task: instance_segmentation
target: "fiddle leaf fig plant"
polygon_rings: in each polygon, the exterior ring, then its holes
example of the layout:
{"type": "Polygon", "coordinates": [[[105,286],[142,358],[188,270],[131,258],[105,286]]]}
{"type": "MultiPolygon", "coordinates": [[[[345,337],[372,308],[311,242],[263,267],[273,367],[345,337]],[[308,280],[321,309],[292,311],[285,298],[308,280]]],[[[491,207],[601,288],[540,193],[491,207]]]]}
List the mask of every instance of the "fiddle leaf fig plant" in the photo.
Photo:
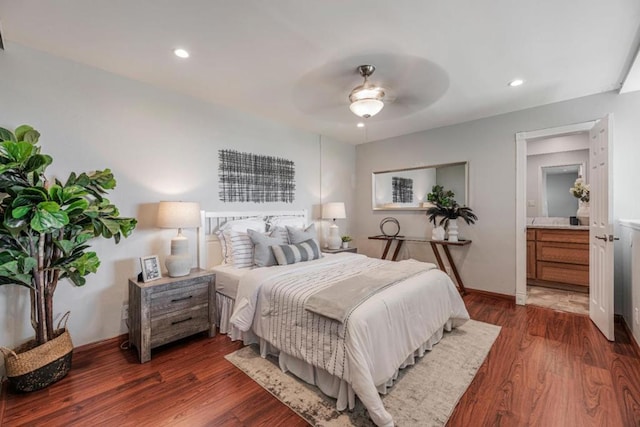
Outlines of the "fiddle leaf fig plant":
{"type": "Polygon", "coordinates": [[[22,125],[13,132],[0,127],[0,285],[12,284],[26,287],[30,290],[31,306],[31,322],[35,332],[36,344],[40,345],[54,338],[53,311],[53,296],[60,279],[67,279],[77,286],[85,286],[86,276],[97,271],[100,261],[96,253],[89,250],[89,240],[96,237],[113,238],[116,243],[133,232],[137,222],[134,218],[120,217],[118,209],[103,195],[117,186],[110,169],[81,174],[71,173],[66,181],[48,180],[44,172],[52,162],[52,157],[41,153],[41,148],[37,145],[40,135],[32,126],[22,125]]]}

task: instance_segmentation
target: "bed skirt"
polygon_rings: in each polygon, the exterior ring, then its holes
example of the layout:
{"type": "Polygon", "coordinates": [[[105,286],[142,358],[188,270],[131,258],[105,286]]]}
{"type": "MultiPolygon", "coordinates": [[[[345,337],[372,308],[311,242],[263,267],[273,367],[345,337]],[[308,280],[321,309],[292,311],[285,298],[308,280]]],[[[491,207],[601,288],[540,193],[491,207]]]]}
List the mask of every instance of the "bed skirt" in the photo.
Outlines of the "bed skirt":
{"type": "MultiPolygon", "coordinates": [[[[313,366],[299,359],[284,353],[279,353],[279,364],[281,369],[285,372],[290,372],[297,377],[310,384],[316,386],[325,394],[336,399],[336,407],[339,412],[348,409],[352,410],[355,406],[355,393],[348,382],[332,375],[324,369],[313,366]]],[[[420,347],[410,354],[387,381],[381,384],[377,385],[377,389],[380,394],[386,394],[393,385],[399,374],[400,370],[415,364],[426,352],[431,350],[442,338],[445,330],[450,332],[452,328],[452,321],[450,320],[440,328],[425,342],[420,347]]],[[[264,358],[263,344],[261,341],[261,352],[264,358]]],[[[272,349],[267,349],[268,354],[272,354],[272,349]]]]}
{"type": "MultiPolygon", "coordinates": [[[[280,352],[266,341],[261,339],[251,332],[245,332],[241,331],[230,323],[230,319],[233,309],[234,299],[222,294],[216,293],[217,317],[216,321],[220,333],[228,335],[233,341],[242,340],[245,345],[259,343],[261,356],[265,357],[270,354],[278,356],[279,365],[283,372],[290,372],[303,381],[316,386],[325,394],[336,399],[336,407],[339,412],[348,409],[352,410],[355,406],[355,393],[349,383],[331,374],[322,368],[316,367],[288,354],[280,352]]],[[[453,322],[449,320],[441,327],[426,341],[420,347],[413,351],[395,371],[391,378],[381,384],[377,385],[377,389],[380,394],[386,394],[393,385],[399,374],[400,370],[412,365],[442,339],[444,331],[451,331],[453,322]]]]}

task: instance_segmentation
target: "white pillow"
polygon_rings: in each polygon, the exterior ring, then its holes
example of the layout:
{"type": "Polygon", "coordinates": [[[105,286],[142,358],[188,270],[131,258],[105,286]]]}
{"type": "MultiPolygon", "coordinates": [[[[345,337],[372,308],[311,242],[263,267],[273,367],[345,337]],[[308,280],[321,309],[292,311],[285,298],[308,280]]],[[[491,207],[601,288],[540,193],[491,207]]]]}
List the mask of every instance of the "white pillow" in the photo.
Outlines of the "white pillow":
{"type": "Polygon", "coordinates": [[[240,231],[245,233],[249,229],[255,230],[264,233],[266,229],[266,223],[262,217],[255,217],[253,218],[248,218],[237,220],[228,221],[221,226],[218,233],[222,234],[222,238],[218,236],[220,241],[223,246],[222,252],[224,257],[224,263],[230,264],[234,264],[232,243],[231,238],[231,231],[240,231]]]}
{"type": "Polygon", "coordinates": [[[268,230],[270,231],[277,226],[285,228],[284,227],[288,226],[297,228],[301,229],[306,227],[307,223],[305,218],[300,216],[282,215],[284,216],[276,216],[268,217],[266,221],[268,226],[268,230]]]}

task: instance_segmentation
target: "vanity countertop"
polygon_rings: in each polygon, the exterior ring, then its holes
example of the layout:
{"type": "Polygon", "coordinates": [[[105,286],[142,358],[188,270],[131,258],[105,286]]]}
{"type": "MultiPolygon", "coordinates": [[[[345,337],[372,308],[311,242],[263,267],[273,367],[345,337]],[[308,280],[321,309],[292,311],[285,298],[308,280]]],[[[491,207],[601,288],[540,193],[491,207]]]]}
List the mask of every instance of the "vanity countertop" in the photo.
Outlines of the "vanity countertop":
{"type": "Polygon", "coordinates": [[[552,229],[575,230],[589,230],[589,226],[583,225],[578,225],[556,224],[534,224],[532,225],[530,224],[526,226],[529,229],[552,229]]]}

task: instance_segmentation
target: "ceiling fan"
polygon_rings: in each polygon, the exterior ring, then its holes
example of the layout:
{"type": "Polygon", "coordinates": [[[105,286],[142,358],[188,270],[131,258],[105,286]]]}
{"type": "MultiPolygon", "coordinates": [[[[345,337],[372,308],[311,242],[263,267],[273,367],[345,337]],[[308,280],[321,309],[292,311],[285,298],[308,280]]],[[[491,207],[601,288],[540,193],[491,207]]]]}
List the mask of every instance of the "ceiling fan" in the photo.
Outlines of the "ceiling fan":
{"type": "Polygon", "coordinates": [[[424,58],[401,54],[376,53],[342,58],[332,61],[313,69],[296,81],[292,93],[293,103],[297,109],[314,118],[331,122],[352,123],[356,115],[365,119],[378,121],[395,119],[411,115],[431,105],[445,93],[449,85],[448,75],[440,66],[424,58]]]}

